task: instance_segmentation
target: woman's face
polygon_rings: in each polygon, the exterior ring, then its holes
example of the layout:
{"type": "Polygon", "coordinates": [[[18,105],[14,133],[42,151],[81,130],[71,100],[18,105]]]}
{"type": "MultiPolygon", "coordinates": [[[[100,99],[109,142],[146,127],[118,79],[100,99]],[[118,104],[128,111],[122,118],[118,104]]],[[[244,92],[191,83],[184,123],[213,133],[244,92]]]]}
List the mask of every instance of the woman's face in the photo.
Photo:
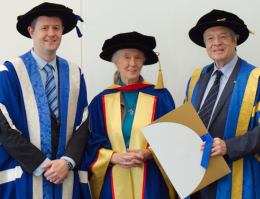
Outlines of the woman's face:
{"type": "Polygon", "coordinates": [[[124,49],[117,51],[114,56],[113,62],[114,62],[120,74],[120,77],[124,84],[129,85],[137,83],[138,80],[140,75],[141,70],[143,66],[144,62],[145,59],[144,54],[142,51],[135,49],[124,49]]]}

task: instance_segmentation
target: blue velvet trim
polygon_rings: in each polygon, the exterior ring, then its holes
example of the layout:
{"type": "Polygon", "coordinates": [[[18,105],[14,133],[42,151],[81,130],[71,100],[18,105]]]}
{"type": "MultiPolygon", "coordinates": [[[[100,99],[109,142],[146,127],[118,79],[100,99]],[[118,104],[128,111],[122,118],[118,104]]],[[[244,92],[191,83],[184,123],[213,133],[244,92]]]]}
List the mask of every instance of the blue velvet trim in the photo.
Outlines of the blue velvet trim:
{"type": "Polygon", "coordinates": [[[60,124],[59,141],[59,145],[57,151],[57,158],[60,158],[64,153],[64,152],[66,145],[67,124],[68,107],[69,95],[70,91],[70,87],[69,83],[70,81],[69,70],[69,66],[66,60],[63,59],[59,57],[57,57],[57,64],[59,72],[59,88],[60,104],[59,102],[60,108],[60,124]]]}
{"type": "Polygon", "coordinates": [[[206,170],[208,167],[208,163],[210,158],[212,145],[213,144],[213,140],[212,136],[208,133],[207,133],[203,135],[202,134],[201,138],[205,143],[205,145],[203,153],[201,162],[201,166],[205,168],[206,170]]]}
{"type": "MultiPolygon", "coordinates": [[[[49,158],[51,158],[52,151],[51,148],[51,124],[49,108],[47,99],[40,74],[38,68],[36,61],[35,61],[30,52],[29,52],[21,56],[21,57],[26,66],[27,70],[33,89],[37,106],[39,115],[40,125],[40,130],[41,136],[40,134],[41,142],[41,151],[49,158]]],[[[43,192],[44,198],[52,198],[52,192],[50,191],[52,187],[51,183],[44,181],[43,186],[43,192]]]]}
{"type": "MultiPolygon", "coordinates": [[[[49,199],[53,198],[53,186],[55,185],[50,182],[44,177],[43,178],[43,198],[46,199],[44,198],[48,199],[51,198],[49,199]]],[[[42,197],[40,196],[39,196],[40,198],[42,197]]]]}
{"type": "Polygon", "coordinates": [[[74,128],[76,128],[76,126],[80,125],[82,121],[84,109],[87,107],[88,107],[87,94],[86,84],[85,83],[84,76],[85,75],[81,74],[80,79],[80,88],[78,100],[77,105],[77,110],[76,114],[77,112],[75,119],[74,128]]]}
{"type": "Polygon", "coordinates": [[[51,126],[50,113],[47,99],[41,78],[36,61],[33,58],[30,52],[28,52],[22,56],[22,58],[26,66],[27,70],[33,89],[37,106],[39,114],[41,138],[41,151],[49,158],[51,158],[51,126]]]}
{"type": "MultiPolygon", "coordinates": [[[[241,68],[237,77],[237,80],[233,90],[231,99],[227,116],[226,127],[225,125],[224,135],[223,139],[226,140],[235,137],[238,119],[239,117],[240,108],[242,104],[243,99],[245,90],[250,73],[254,68],[243,60],[241,60],[241,68]]],[[[231,197],[232,179],[232,174],[229,174],[219,180],[217,186],[217,193],[216,198],[219,199],[228,199],[231,197]]],[[[244,164],[244,172],[247,168],[248,169],[252,170],[246,166],[248,164],[244,164]]],[[[227,162],[231,169],[232,168],[231,163],[232,162],[227,162]]],[[[243,175],[244,181],[245,181],[248,176],[243,175]]],[[[244,188],[244,184],[243,182],[243,186],[244,188]]],[[[245,193],[244,191],[241,192],[245,193]]]]}

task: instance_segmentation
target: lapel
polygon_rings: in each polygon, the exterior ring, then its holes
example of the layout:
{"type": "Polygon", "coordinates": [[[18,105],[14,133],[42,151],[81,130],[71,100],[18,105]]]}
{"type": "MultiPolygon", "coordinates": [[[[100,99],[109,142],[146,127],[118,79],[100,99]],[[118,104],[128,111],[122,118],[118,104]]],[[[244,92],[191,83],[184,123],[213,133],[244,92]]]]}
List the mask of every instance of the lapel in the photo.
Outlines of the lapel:
{"type": "Polygon", "coordinates": [[[220,112],[220,111],[225,103],[229,101],[228,98],[229,97],[230,97],[233,90],[234,84],[235,86],[235,81],[236,79],[241,66],[240,64],[240,60],[239,58],[234,69],[231,74],[227,83],[220,97],[217,105],[214,112],[210,123],[208,128],[210,128],[211,125],[214,121],[220,112]]]}
{"type": "Polygon", "coordinates": [[[199,110],[202,99],[207,85],[212,73],[214,69],[213,65],[212,63],[212,67],[211,65],[207,70],[206,73],[202,74],[201,75],[199,82],[199,86],[198,91],[196,95],[196,102],[194,106],[197,111],[199,110]]]}

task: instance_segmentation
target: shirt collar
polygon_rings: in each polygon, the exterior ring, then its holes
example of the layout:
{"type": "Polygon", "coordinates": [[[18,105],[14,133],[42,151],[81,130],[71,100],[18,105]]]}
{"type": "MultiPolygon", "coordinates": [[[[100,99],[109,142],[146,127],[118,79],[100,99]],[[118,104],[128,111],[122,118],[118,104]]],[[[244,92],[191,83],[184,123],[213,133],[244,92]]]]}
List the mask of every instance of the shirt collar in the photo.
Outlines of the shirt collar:
{"type": "Polygon", "coordinates": [[[49,64],[53,66],[54,71],[55,71],[57,67],[56,62],[56,56],[52,61],[48,62],[47,62],[36,54],[33,50],[32,48],[31,53],[32,55],[34,59],[35,59],[38,66],[42,71],[44,67],[46,64],[49,64]]]}
{"type": "Polygon", "coordinates": [[[214,70],[211,76],[213,76],[214,75],[216,70],[220,70],[223,74],[224,77],[229,78],[229,76],[230,76],[232,72],[235,67],[238,60],[238,56],[236,54],[232,59],[231,61],[230,61],[226,64],[220,69],[217,68],[215,64],[214,65],[214,70]]]}

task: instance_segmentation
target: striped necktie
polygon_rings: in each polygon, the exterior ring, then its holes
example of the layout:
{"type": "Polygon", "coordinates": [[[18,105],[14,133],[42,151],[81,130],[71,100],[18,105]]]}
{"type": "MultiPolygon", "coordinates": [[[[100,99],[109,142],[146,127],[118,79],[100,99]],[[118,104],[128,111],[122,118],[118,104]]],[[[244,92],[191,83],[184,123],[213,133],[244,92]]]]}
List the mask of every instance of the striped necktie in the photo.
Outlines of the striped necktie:
{"type": "Polygon", "coordinates": [[[217,70],[218,71],[215,71],[216,78],[202,106],[199,112],[199,115],[205,126],[208,127],[209,122],[211,117],[214,106],[218,95],[220,84],[220,79],[223,73],[221,71],[217,70]]]}
{"type": "Polygon", "coordinates": [[[58,98],[57,93],[56,84],[53,72],[54,69],[52,65],[48,64],[46,64],[43,69],[46,73],[46,81],[45,90],[49,106],[49,107],[51,111],[55,116],[57,120],[58,122],[59,120],[59,115],[58,102],[58,98]]]}

